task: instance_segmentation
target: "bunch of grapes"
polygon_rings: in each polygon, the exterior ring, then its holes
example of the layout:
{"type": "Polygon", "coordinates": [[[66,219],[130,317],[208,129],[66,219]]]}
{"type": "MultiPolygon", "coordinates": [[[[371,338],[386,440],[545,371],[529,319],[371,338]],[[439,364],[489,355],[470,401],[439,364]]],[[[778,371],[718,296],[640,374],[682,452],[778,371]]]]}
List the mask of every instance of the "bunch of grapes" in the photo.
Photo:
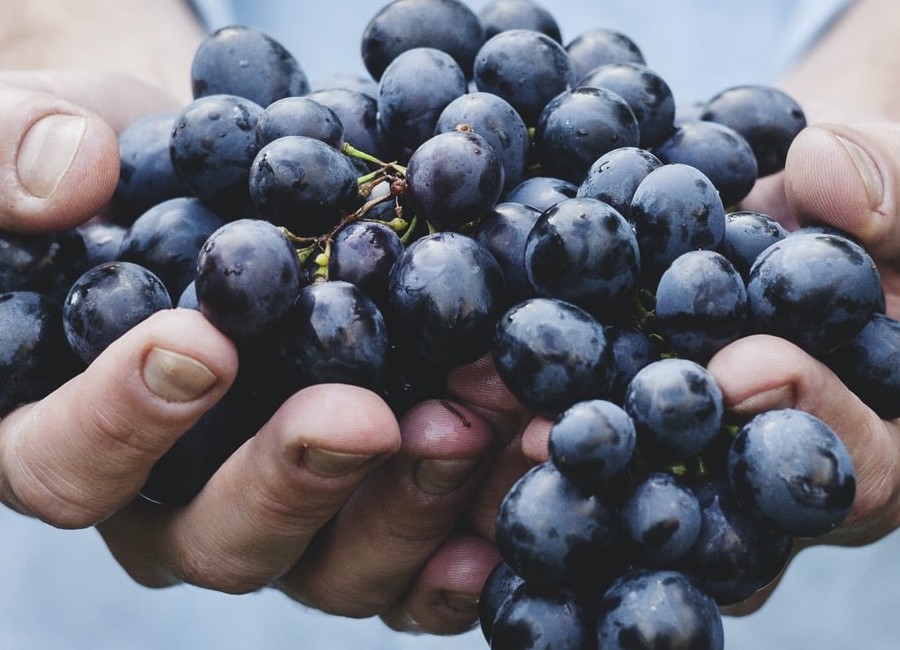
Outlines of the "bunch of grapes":
{"type": "Polygon", "coordinates": [[[840,440],[821,420],[786,408],[739,423],[726,414],[720,389],[704,365],[719,349],[751,333],[766,333],[788,339],[830,366],[883,418],[898,417],[900,325],[884,314],[884,297],[875,263],[855,241],[838,231],[813,227],[789,234],[769,215],[735,209],[759,178],[778,172],[806,117],[793,99],[771,86],[732,86],[698,106],[677,106],[670,88],[626,35],[602,28],[588,30],[564,46],[551,12],[529,0],[494,0],[477,15],[458,0],[394,0],[371,18],[360,43],[369,77],[311,91],[301,65],[270,35],[242,25],[211,33],[197,49],[191,68],[194,98],[178,113],[149,115],[120,134],[121,176],[111,216],[54,236],[0,234],[0,413],[44,396],[96,358],[110,343],[154,312],[175,306],[197,310],[237,344],[240,371],[232,390],[158,461],[141,494],[152,501],[176,505],[190,500],[227,457],[293,392],[314,384],[340,381],[379,392],[398,415],[423,398],[440,397],[448,371],[489,354],[505,386],[527,407],[552,418],[548,459],[513,484],[498,512],[495,541],[503,559],[485,585],[480,606],[482,628],[492,649],[724,647],[719,606],[741,602],[769,583],[786,564],[794,538],[819,537],[841,524],[855,497],[854,468],[840,440]]]}

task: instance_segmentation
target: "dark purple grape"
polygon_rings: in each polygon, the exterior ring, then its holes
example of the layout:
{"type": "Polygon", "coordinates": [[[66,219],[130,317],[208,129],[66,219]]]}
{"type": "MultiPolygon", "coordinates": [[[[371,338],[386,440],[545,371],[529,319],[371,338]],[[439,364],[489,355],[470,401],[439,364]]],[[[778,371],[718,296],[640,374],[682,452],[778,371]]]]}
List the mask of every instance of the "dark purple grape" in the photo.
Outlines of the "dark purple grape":
{"type": "Polygon", "coordinates": [[[386,69],[379,82],[377,119],[381,134],[394,145],[400,148],[414,149],[434,134],[439,116],[448,104],[467,92],[467,83],[462,70],[450,55],[432,47],[418,47],[406,51],[397,56],[386,69]]]}
{"type": "Polygon", "coordinates": [[[620,32],[605,28],[593,28],[583,32],[566,45],[565,48],[573,64],[576,79],[582,78],[592,70],[602,65],[617,63],[629,63],[646,64],[645,58],[638,45],[628,36],[620,32]]]}
{"type": "Polygon", "coordinates": [[[28,234],[0,231],[0,293],[15,291],[32,291],[44,294],[57,304],[61,306],[73,282],[91,266],[84,237],[78,229],[56,233],[28,234]]]}
{"type": "Polygon", "coordinates": [[[87,271],[72,285],[63,307],[63,324],[67,340],[76,354],[85,364],[89,364],[114,341],[126,332],[158,311],[172,308],[171,299],[162,281],[150,271],[134,263],[117,261],[98,265],[87,271]]]}
{"type": "Polygon", "coordinates": [[[566,477],[549,461],[531,469],[518,479],[501,502],[496,519],[496,546],[505,562],[529,584],[547,587],[560,587],[596,593],[602,590],[618,567],[617,519],[609,505],[598,495],[586,492],[566,477]]]}
{"type": "Polygon", "coordinates": [[[492,354],[498,374],[510,391],[525,405],[539,412],[556,415],[575,403],[588,399],[605,398],[610,390],[612,367],[610,348],[602,325],[588,313],[574,305],[557,299],[545,298],[533,298],[520,303],[506,312],[497,325],[492,348],[492,354]]]}
{"type": "Polygon", "coordinates": [[[688,553],[698,538],[701,524],[701,510],[695,494],[675,476],[667,472],[658,471],[650,474],[639,481],[623,503],[620,515],[623,532],[639,563],[654,567],[672,567],[688,553]]]}
{"type": "Polygon", "coordinates": [[[380,159],[390,158],[389,149],[378,129],[377,114],[377,98],[354,89],[338,88],[318,90],[311,93],[305,97],[331,109],[339,118],[343,128],[343,140],[356,148],[380,159]]]}
{"type": "Polygon", "coordinates": [[[617,403],[624,403],[625,394],[628,385],[639,370],[653,362],[660,360],[662,351],[658,339],[639,328],[631,326],[609,326],[605,328],[612,355],[613,373],[612,386],[609,398],[617,403]]]}
{"type": "Polygon", "coordinates": [[[435,132],[450,132],[463,124],[483,137],[493,148],[500,157],[504,171],[504,189],[510,190],[523,180],[527,168],[530,142],[527,128],[519,115],[509,103],[494,94],[479,92],[472,92],[461,96],[450,102],[438,118],[435,132]]]}
{"type": "Polygon", "coordinates": [[[386,326],[382,315],[376,304],[354,285],[343,281],[334,281],[316,282],[301,289],[294,305],[285,318],[283,325],[284,356],[297,390],[310,385],[325,383],[340,383],[356,385],[375,390],[382,386],[389,345],[386,326]]]}
{"type": "Polygon", "coordinates": [[[587,491],[592,491],[602,487],[623,470],[632,459],[636,446],[636,432],[633,421],[621,407],[609,401],[597,399],[576,403],[559,415],[549,430],[549,457],[558,470],[565,476],[587,491]]]}
{"type": "Polygon", "coordinates": [[[491,650],[596,650],[595,629],[595,619],[593,608],[566,590],[541,589],[525,581],[516,589],[499,610],[492,628],[491,650]]]}
{"type": "Polygon", "coordinates": [[[576,79],[574,67],[567,53],[559,43],[543,33],[526,29],[516,29],[500,32],[485,42],[475,57],[474,80],[478,90],[495,94],[503,98],[517,110],[526,124],[530,126],[534,125],[547,103],[560,93],[571,88],[576,79]]]}
{"type": "Polygon", "coordinates": [[[642,64],[632,62],[607,63],[593,69],[576,82],[579,87],[589,86],[607,89],[620,96],[632,110],[637,121],[640,135],[639,146],[646,149],[654,147],[667,138],[674,129],[675,100],[671,89],[663,77],[652,69],[642,64]]]}
{"type": "Polygon", "coordinates": [[[614,149],[638,145],[640,138],[638,122],[632,110],[622,97],[610,90],[586,86],[559,93],[548,102],[541,113],[537,122],[534,137],[536,155],[545,173],[578,184],[582,183],[589,169],[596,159],[614,149]]]}
{"type": "Polygon", "coordinates": [[[595,160],[588,169],[583,181],[579,185],[576,196],[593,198],[606,202],[627,218],[634,193],[641,181],[652,171],[662,165],[661,161],[647,150],[637,147],[620,147],[606,153],[595,160]]]}
{"type": "Polygon", "coordinates": [[[676,258],[661,277],[656,290],[655,323],[667,346],[680,357],[706,364],[717,351],[746,334],[749,322],[748,301],[744,281],[729,260],[715,251],[702,250],[687,252],[676,258]]]}
{"type": "Polygon", "coordinates": [[[560,28],[552,13],[543,6],[532,0],[491,0],[477,13],[483,26],[486,40],[500,32],[515,29],[528,29],[541,32],[558,42],[562,42],[560,28]]]}
{"type": "Polygon", "coordinates": [[[260,218],[286,228],[296,235],[309,237],[323,235],[336,225],[343,215],[354,210],[359,202],[358,194],[357,171],[347,156],[321,140],[304,136],[285,136],[271,142],[260,149],[253,162],[249,172],[249,189],[254,208],[260,218]]]}
{"type": "Polygon", "coordinates": [[[486,640],[490,644],[492,633],[493,625],[499,611],[515,590],[525,581],[513,572],[509,565],[501,561],[492,571],[485,582],[478,600],[478,611],[480,627],[486,640]]]}
{"type": "Polygon", "coordinates": [[[320,140],[338,149],[342,147],[344,136],[343,124],[337,114],[330,108],[308,97],[285,97],[267,106],[256,124],[256,135],[257,145],[261,147],[280,137],[289,136],[306,136],[320,140]]]}
{"type": "Polygon", "coordinates": [[[897,398],[900,393],[900,322],[883,314],[876,313],[856,336],[826,358],[827,363],[850,389],[883,419],[890,420],[900,417],[900,402],[897,398]]]}
{"type": "Polygon", "coordinates": [[[203,205],[198,199],[190,197],[181,197],[168,200],[158,204],[138,217],[127,230],[119,249],[117,259],[138,264],[154,273],[164,284],[170,296],[180,296],[188,284],[194,280],[198,255],[204,243],[212,233],[225,223],[219,215],[203,205]]]}
{"type": "Polygon", "coordinates": [[[731,261],[735,268],[746,281],[749,276],[750,269],[760,253],[769,246],[785,238],[788,234],[787,230],[778,222],[768,215],[760,212],[747,210],[741,210],[727,213],[726,220],[725,234],[720,247],[720,252],[731,261]]]}
{"type": "Polygon", "coordinates": [[[365,293],[382,309],[386,308],[387,302],[389,276],[394,264],[404,250],[403,244],[396,232],[384,223],[372,221],[359,221],[347,224],[337,232],[332,240],[328,271],[328,279],[333,280],[342,280],[356,285],[365,293]]]}
{"type": "Polygon", "coordinates": [[[837,527],[849,514],[856,492],[855,472],[849,452],[831,428],[813,415],[794,409],[778,409],[759,414],[743,427],[732,444],[727,461],[727,473],[733,492],[742,505],[773,526],[794,537],[818,537],[837,527]]]}
{"type": "Polygon", "coordinates": [[[389,277],[389,325],[425,359],[435,365],[450,367],[475,361],[489,350],[495,325],[506,304],[506,292],[502,272],[497,262],[486,248],[470,237],[450,232],[439,232],[419,239],[407,248],[397,261],[389,277]]]}
{"type": "Polygon", "coordinates": [[[478,222],[474,237],[491,252],[497,260],[503,273],[510,302],[515,303],[534,296],[534,290],[527,278],[524,263],[525,244],[528,236],[541,214],[538,210],[520,203],[501,203],[496,205],[492,211],[478,222]]]}
{"type": "Polygon", "coordinates": [[[263,111],[262,107],[247,99],[234,95],[219,94],[201,97],[187,104],[176,118],[169,146],[171,161],[177,175],[184,186],[204,203],[229,215],[239,213],[251,204],[247,179],[250,168],[258,150],[255,133],[256,124],[263,111]]]}
{"type": "Polygon", "coordinates": [[[664,140],[658,143],[652,152],[664,163],[683,163],[697,168],[707,176],[719,192],[725,206],[735,205],[749,194],[757,180],[757,163],[753,152],[746,140],[736,131],[722,124],[699,120],[679,126],[664,140]]]}
{"type": "Polygon", "coordinates": [[[117,223],[128,225],[141,214],[155,205],[169,199],[187,195],[188,191],[181,182],[174,169],[169,151],[169,143],[175,123],[176,113],[152,113],[131,123],[119,133],[118,140],[120,159],[120,172],[113,199],[114,214],[117,223]]]}
{"type": "Polygon", "coordinates": [[[694,488],[701,508],[701,529],[697,540],[684,562],[684,570],[696,579],[703,590],[712,596],[720,606],[725,606],[742,602],[767,585],[779,575],[786,565],[791,553],[793,539],[789,535],[770,526],[755,517],[738,503],[725,482],[712,479],[694,488]]]}
{"type": "Polygon", "coordinates": [[[297,253],[286,237],[277,227],[266,221],[251,219],[240,219],[226,224],[214,232],[203,245],[197,260],[196,291],[201,311],[211,323],[230,338],[239,339],[260,335],[276,326],[293,305],[301,285],[301,272],[297,253]]]}
{"type": "Polygon", "coordinates": [[[0,418],[17,406],[43,398],[75,374],[81,367],[81,363],[72,352],[64,333],[59,306],[42,294],[30,291],[0,292],[0,399],[0,418]]]}
{"type": "Polygon", "coordinates": [[[880,277],[874,262],[862,247],[843,237],[816,233],[797,233],[771,245],[761,253],[751,269],[747,286],[752,326],[756,332],[776,335],[791,341],[814,356],[824,355],[856,336],[875,312],[882,299],[880,277]]]}
{"type": "Polygon", "coordinates": [[[635,422],[639,445],[651,455],[671,461],[688,459],[702,452],[718,434],[724,411],[723,395],[715,379],[703,366],[690,360],[674,358],[666,358],[647,365],[636,374],[627,390],[624,408],[635,422]]]}
{"type": "Polygon", "coordinates": [[[660,276],[678,256],[691,250],[717,248],[724,237],[725,223],[725,211],[721,198],[711,181],[700,171],[689,165],[673,163],[660,166],[648,174],[635,191],[628,214],[635,227],[640,248],[643,271],[649,281],[660,276]]]}
{"type": "Polygon", "coordinates": [[[349,90],[367,95],[373,99],[377,97],[377,82],[368,75],[336,72],[317,82],[315,88],[312,92],[327,91],[338,89],[349,90]]]}
{"type": "Polygon", "coordinates": [[[378,13],[371,18],[362,35],[361,52],[365,67],[374,79],[379,80],[391,62],[407,50],[419,47],[429,47],[438,49],[450,55],[467,77],[471,78],[474,58],[484,39],[483,29],[477,15],[463,3],[457,0],[393,0],[385,5],[378,13]]]}
{"type": "Polygon", "coordinates": [[[533,176],[526,179],[509,191],[503,198],[503,202],[510,202],[519,203],[543,212],[562,200],[576,197],[578,186],[566,180],[549,176],[533,176]]]}
{"type": "Polygon", "coordinates": [[[228,94],[243,97],[265,108],[271,103],[284,97],[304,95],[310,91],[307,77],[294,57],[281,43],[259,29],[245,25],[230,25],[221,28],[206,36],[195,51],[191,67],[191,83],[194,98],[218,94],[228,94]]]}
{"type": "Polygon", "coordinates": [[[486,139],[474,132],[462,130],[438,134],[430,138],[417,148],[410,158],[407,173],[407,186],[421,216],[439,230],[457,229],[468,223],[477,221],[489,213],[497,202],[503,189],[504,175],[501,158],[486,139]]]}
{"type": "Polygon", "coordinates": [[[723,124],[735,130],[745,138],[756,157],[759,177],[767,176],[783,169],[788,149],[794,138],[808,123],[801,107],[790,95],[779,89],[771,86],[750,84],[731,87],[720,92],[707,102],[701,115],[701,119],[723,124]]]}
{"type": "Polygon", "coordinates": [[[626,573],[608,589],[599,606],[597,630],[597,645],[604,650],[674,649],[707,650],[724,650],[724,635],[722,619],[716,603],[685,574],[674,571],[655,571],[638,569],[626,573]]]}
{"type": "Polygon", "coordinates": [[[96,220],[92,220],[76,228],[83,240],[86,250],[87,263],[86,269],[104,262],[114,261],[117,257],[128,228],[124,225],[96,220]]]}
{"type": "Polygon", "coordinates": [[[528,236],[524,254],[524,266],[529,281],[538,296],[557,298],[574,304],[586,310],[603,323],[610,323],[621,320],[627,315],[640,281],[640,256],[634,232],[626,220],[613,208],[600,200],[589,198],[573,198],[561,201],[542,214],[528,236]]]}

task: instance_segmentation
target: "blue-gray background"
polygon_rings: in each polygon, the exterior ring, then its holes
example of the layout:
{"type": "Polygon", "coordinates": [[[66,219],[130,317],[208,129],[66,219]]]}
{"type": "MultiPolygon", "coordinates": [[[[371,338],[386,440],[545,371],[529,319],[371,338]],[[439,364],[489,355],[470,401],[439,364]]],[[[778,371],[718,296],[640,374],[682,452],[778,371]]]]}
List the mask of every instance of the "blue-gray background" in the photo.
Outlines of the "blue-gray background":
{"type": "MultiPolygon", "coordinates": [[[[137,587],[111,559],[96,531],[59,531],[0,508],[0,528],[4,551],[0,555],[0,650],[234,649],[413,650],[486,649],[479,631],[452,638],[416,637],[389,632],[377,619],[358,621],[328,617],[309,611],[273,591],[233,597],[185,586],[156,591],[137,587]]],[[[680,102],[702,99],[731,84],[750,82],[773,82],[841,2],[837,0],[780,0],[745,2],[734,0],[596,0],[546,3],[558,19],[566,42],[590,27],[609,27],[630,35],[644,52],[648,64],[668,80],[680,102]]],[[[814,648],[818,650],[897,650],[900,646],[900,622],[895,615],[894,596],[900,589],[900,533],[864,549],[816,548],[801,554],[768,604],[758,613],[742,619],[726,619],[727,650],[779,650],[814,648]]],[[[203,3],[213,26],[239,21],[261,26],[291,49],[315,86],[337,73],[364,73],[359,54],[359,38],[368,19],[383,5],[382,0],[348,0],[338,3],[266,0],[227,3],[211,0],[203,3]]],[[[475,10],[486,3],[482,0],[470,3],[475,10]]]]}

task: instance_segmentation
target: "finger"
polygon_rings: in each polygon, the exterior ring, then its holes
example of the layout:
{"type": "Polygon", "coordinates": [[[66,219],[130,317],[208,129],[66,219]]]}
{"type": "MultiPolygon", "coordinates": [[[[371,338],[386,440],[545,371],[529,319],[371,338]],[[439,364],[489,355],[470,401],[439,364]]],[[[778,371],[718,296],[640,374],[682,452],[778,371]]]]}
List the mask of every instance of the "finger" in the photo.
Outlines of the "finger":
{"type": "Polygon", "coordinates": [[[126,77],[94,73],[6,72],[0,75],[0,141],[8,144],[0,148],[0,229],[28,232],[63,230],[76,226],[96,214],[109,200],[115,189],[119,173],[119,162],[116,132],[140,116],[154,111],[172,108],[174,100],[163,92],[126,77]]]}
{"type": "Polygon", "coordinates": [[[159,312],[114,341],[85,371],[41,401],[22,407],[0,421],[0,497],[7,505],[61,527],[85,527],[97,523],[133,499],[143,483],[152,465],[174,441],[224,394],[235,376],[237,361],[233,346],[195,310],[169,310],[159,312]]]}
{"type": "Polygon", "coordinates": [[[350,498],[333,523],[292,571],[279,580],[278,587],[295,599],[332,613],[357,617],[373,616],[403,595],[426,562],[452,533],[473,494],[490,459],[493,437],[490,427],[475,414],[464,407],[445,402],[429,401],[416,406],[405,415],[401,423],[402,445],[397,455],[371,475],[364,488],[350,498]]]}
{"type": "Polygon", "coordinates": [[[243,593],[259,589],[285,573],[301,556],[312,538],[333,516],[374,467],[399,448],[398,426],[386,404],[372,392],[352,386],[332,384],[308,387],[288,399],[261,430],[231,456],[190,503],[174,512],[165,511],[148,517],[148,507],[139,503],[99,526],[112,553],[131,576],[143,584],[155,586],[184,582],[230,593],[243,593]]]}
{"type": "Polygon", "coordinates": [[[785,191],[788,204],[800,223],[823,223],[843,230],[856,238],[870,253],[876,261],[898,267],[900,260],[900,210],[897,188],[900,183],[900,158],[896,153],[900,145],[900,126],[892,123],[853,126],[824,124],[808,127],[797,136],[788,153],[785,172],[785,191]]]}
{"type": "Polygon", "coordinates": [[[382,613],[381,618],[393,629],[408,632],[420,632],[434,634],[458,634],[471,628],[478,621],[478,601],[482,588],[490,573],[500,560],[499,554],[493,545],[479,537],[467,535],[460,535],[452,539],[431,557],[411,588],[402,598],[382,613]]]}
{"type": "Polygon", "coordinates": [[[723,349],[709,362],[708,367],[719,383],[728,409],[740,416],[748,417],[774,408],[797,408],[824,420],[841,438],[853,458],[857,479],[857,489],[853,507],[845,525],[829,535],[828,540],[848,544],[866,543],[879,538],[896,527],[900,521],[898,506],[900,494],[900,434],[898,422],[883,422],[823,364],[784,339],[763,335],[757,335],[741,339],[723,349]]]}

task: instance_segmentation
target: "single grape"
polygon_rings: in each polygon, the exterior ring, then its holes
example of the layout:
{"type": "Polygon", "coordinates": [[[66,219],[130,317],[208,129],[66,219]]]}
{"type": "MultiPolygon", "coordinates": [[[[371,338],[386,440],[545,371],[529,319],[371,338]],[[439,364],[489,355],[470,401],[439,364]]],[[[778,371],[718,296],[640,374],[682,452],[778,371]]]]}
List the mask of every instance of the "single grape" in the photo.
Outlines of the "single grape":
{"type": "Polygon", "coordinates": [[[535,128],[534,139],[536,156],[547,174],[578,184],[582,183],[589,169],[596,159],[614,149],[638,145],[640,138],[639,124],[632,109],[623,98],[610,89],[582,86],[571,90],[562,92],[550,100],[541,112],[535,128]]]}
{"type": "Polygon", "coordinates": [[[503,98],[517,110],[526,124],[530,126],[536,124],[542,110],[558,94],[571,88],[575,81],[575,71],[569,56],[559,43],[543,33],[526,29],[515,29],[501,32],[486,41],[475,56],[474,79],[477,90],[495,94],[503,98]]]}
{"type": "Polygon", "coordinates": [[[602,487],[626,467],[632,458],[636,447],[636,431],[633,421],[621,407],[609,401],[597,399],[576,403],[557,417],[549,430],[549,458],[561,473],[584,489],[590,491],[602,487]]]}
{"type": "Polygon", "coordinates": [[[587,312],[567,302],[550,298],[533,298],[517,304],[504,314],[497,325],[491,350],[498,375],[511,392],[525,405],[539,412],[555,415],[577,402],[589,399],[604,398],[609,394],[612,372],[612,364],[610,348],[602,325],[587,312]]]}
{"type": "Polygon", "coordinates": [[[526,581],[517,588],[504,603],[498,612],[492,628],[491,645],[492,650],[596,650],[595,617],[592,606],[567,591],[542,589],[526,581]]]}
{"type": "Polygon", "coordinates": [[[391,62],[407,50],[419,47],[432,47],[449,54],[467,77],[471,79],[474,57],[484,40],[484,31],[477,15],[465,4],[457,0],[394,0],[389,2],[370,19],[363,32],[361,43],[361,53],[365,67],[374,79],[379,80],[391,62]]]}
{"type": "Polygon", "coordinates": [[[341,122],[344,142],[379,159],[390,159],[390,148],[378,128],[377,113],[377,91],[374,96],[350,88],[330,88],[313,91],[305,97],[331,109],[341,122]]]}
{"type": "Polygon", "coordinates": [[[606,326],[605,330],[611,350],[613,371],[612,386],[610,393],[610,400],[623,405],[628,385],[639,370],[653,362],[661,359],[662,350],[658,338],[649,334],[639,327],[631,326],[606,326]]]}
{"type": "Polygon", "coordinates": [[[384,223],[368,220],[349,223],[342,227],[335,235],[332,241],[327,277],[331,280],[342,280],[356,285],[383,310],[387,306],[389,277],[391,269],[404,250],[404,245],[395,231],[384,223]]]}
{"type": "Polygon", "coordinates": [[[708,100],[703,109],[701,119],[719,123],[732,128],[744,137],[754,152],[760,178],[783,170],[788,149],[794,138],[807,124],[806,117],[801,106],[789,95],[774,86],[747,84],[727,88],[708,100]]]}
{"type": "Polygon", "coordinates": [[[336,225],[343,215],[354,210],[359,203],[357,177],[357,172],[347,156],[321,140],[305,136],[286,136],[277,139],[262,147],[256,156],[249,171],[249,189],[254,208],[259,217],[276,225],[285,227],[295,235],[308,237],[323,235],[336,225]]]}
{"type": "Polygon", "coordinates": [[[528,236],[541,214],[538,210],[520,203],[505,202],[495,205],[493,210],[479,221],[475,228],[474,237],[491,252],[498,262],[503,273],[510,302],[515,303],[532,297],[536,294],[528,279],[524,264],[525,247],[528,236]]]}
{"type": "Polygon", "coordinates": [[[558,588],[562,587],[596,592],[609,582],[618,565],[618,549],[616,545],[618,525],[614,512],[599,495],[584,491],[566,477],[550,462],[544,462],[525,473],[510,489],[501,503],[496,520],[496,545],[504,561],[529,584],[558,588]]]}
{"type": "Polygon", "coordinates": [[[13,291],[0,294],[0,401],[0,418],[17,406],[43,398],[75,374],[83,365],[74,355],[64,333],[59,306],[44,295],[33,291],[13,291]]]}
{"type": "Polygon", "coordinates": [[[250,197],[247,179],[250,168],[258,150],[255,133],[256,124],[264,109],[253,101],[234,95],[218,94],[200,97],[187,104],[176,118],[169,145],[171,162],[179,179],[192,195],[226,215],[237,214],[249,207],[250,197]]]}
{"type": "Polygon", "coordinates": [[[669,137],[674,128],[675,102],[671,88],[660,74],[645,65],[632,62],[621,62],[604,64],[593,69],[577,81],[576,85],[580,87],[588,86],[607,89],[618,95],[628,104],[635,116],[639,130],[639,146],[646,149],[651,149],[669,137]]]}
{"type": "Polygon", "coordinates": [[[785,567],[791,554],[793,540],[790,535],[768,525],[754,516],[737,502],[726,481],[712,479],[693,487],[701,508],[701,526],[698,539],[684,560],[683,569],[697,580],[702,589],[711,595],[719,605],[724,606],[742,602],[773,581],[785,567]]]}
{"type": "Polygon", "coordinates": [[[772,525],[795,537],[818,537],[837,527],[849,514],[856,491],[855,471],[849,453],[837,435],[822,421],[810,414],[794,409],[778,409],[759,414],[743,427],[733,442],[728,457],[728,478],[735,495],[743,505],[772,525]]]}
{"type": "Polygon", "coordinates": [[[256,144],[261,147],[280,137],[289,136],[305,136],[318,139],[338,149],[342,146],[344,138],[343,124],[337,114],[331,108],[308,97],[286,97],[272,103],[266,107],[256,124],[256,144]]]}
{"type": "Polygon", "coordinates": [[[685,359],[665,358],[647,365],[636,374],[628,387],[624,407],[635,423],[638,434],[638,443],[646,451],[654,456],[673,461],[685,460],[702,452],[718,433],[724,412],[722,392],[714,378],[701,364],[685,359]]]}
{"type": "Polygon", "coordinates": [[[771,245],[785,238],[788,234],[787,230],[777,221],[769,215],[756,211],[744,210],[730,212],[726,214],[725,234],[719,251],[728,258],[745,281],[749,278],[750,269],[761,252],[771,245]]]}
{"type": "Polygon", "coordinates": [[[124,235],[116,259],[136,263],[153,272],[164,284],[170,296],[180,296],[188,284],[194,280],[198,255],[204,243],[212,233],[225,223],[221,217],[193,197],[179,197],[164,201],[146,211],[135,220],[124,235]]]}
{"type": "Polygon", "coordinates": [[[655,315],[656,328],[672,351],[681,357],[705,364],[721,349],[744,335],[749,324],[748,300],[745,286],[742,278],[728,259],[713,250],[688,251],[675,259],[661,277],[656,290],[655,315]]]}
{"type": "Polygon", "coordinates": [[[581,33],[565,46],[566,51],[571,59],[575,72],[576,79],[581,79],[592,70],[602,65],[616,63],[629,63],[646,64],[645,58],[639,46],[628,36],[621,32],[606,28],[591,28],[581,33]]]}
{"type": "Polygon", "coordinates": [[[114,261],[118,256],[122,244],[128,229],[125,225],[97,220],[92,220],[75,228],[82,238],[86,251],[87,262],[86,269],[104,262],[114,261]]]}
{"type": "Polygon", "coordinates": [[[129,262],[116,261],[100,264],[87,271],[74,282],[63,305],[63,324],[67,340],[76,354],[85,364],[89,364],[114,341],[126,332],[158,311],[172,308],[171,299],[162,281],[150,271],[139,265],[129,262]]]}
{"type": "Polygon", "coordinates": [[[295,250],[286,237],[277,227],[266,221],[253,219],[241,219],[227,223],[212,234],[204,244],[198,256],[195,283],[196,292],[201,311],[214,326],[233,339],[247,338],[265,333],[276,326],[293,305],[301,285],[301,273],[299,261],[295,250]]]}
{"type": "Polygon", "coordinates": [[[285,47],[270,35],[256,28],[245,25],[230,25],[218,29],[206,36],[195,51],[191,67],[191,85],[194,98],[218,94],[228,94],[243,97],[264,108],[275,101],[285,97],[305,95],[309,92],[308,80],[299,63],[285,47]]]}
{"type": "Polygon", "coordinates": [[[662,165],[661,161],[647,150],[639,147],[619,147],[597,158],[588,169],[584,179],[578,187],[576,196],[593,198],[606,202],[627,218],[634,193],[641,181],[652,171],[662,165]]]}
{"type": "Polygon", "coordinates": [[[561,201],[541,214],[527,238],[524,254],[525,273],[538,296],[557,298],[581,307],[603,323],[621,321],[626,317],[640,280],[640,255],[634,231],[627,222],[614,208],[599,200],[590,198],[574,198],[561,201]]]}
{"type": "Polygon", "coordinates": [[[503,188],[504,174],[501,158],[487,140],[476,133],[464,129],[434,135],[416,149],[409,160],[406,180],[408,189],[421,215],[439,230],[457,229],[470,222],[476,222],[489,213],[499,199],[503,188]]]}
{"type": "Polygon", "coordinates": [[[874,262],[864,249],[849,239],[833,235],[806,232],[794,234],[771,245],[759,255],[751,269],[747,285],[752,327],[754,331],[779,336],[794,343],[814,356],[824,355],[853,338],[863,328],[883,300],[880,277],[874,262]]]}
{"type": "Polygon", "coordinates": [[[550,176],[531,176],[507,192],[502,200],[506,202],[520,203],[537,210],[543,212],[562,200],[576,197],[578,186],[568,181],[550,176]]]}
{"type": "Polygon", "coordinates": [[[439,232],[421,238],[408,247],[395,263],[389,278],[389,327],[415,348],[424,359],[439,366],[456,366],[474,361],[489,350],[495,325],[505,306],[506,292],[502,272],[497,262],[486,248],[470,237],[451,232],[439,232]]]}
{"type": "Polygon", "coordinates": [[[504,172],[504,190],[510,190],[522,181],[526,172],[530,147],[530,140],[527,128],[520,116],[510,104],[501,98],[490,93],[478,92],[470,92],[455,99],[448,104],[437,119],[436,133],[440,133],[452,131],[463,125],[483,137],[500,156],[504,172]]]}
{"type": "Polygon", "coordinates": [[[746,139],[739,133],[730,127],[713,122],[699,120],[680,125],[653,148],[653,153],[664,163],[681,163],[691,165],[705,174],[720,193],[723,204],[727,206],[736,205],[750,193],[756,183],[758,170],[755,155],[746,139]]]}
{"type": "Polygon", "coordinates": [[[454,100],[467,92],[467,85],[464,73],[450,55],[432,47],[418,47],[403,52],[396,57],[385,70],[379,82],[377,119],[380,131],[395,147],[415,149],[433,135],[441,112],[454,100]]]}
{"type": "Polygon", "coordinates": [[[490,38],[500,32],[515,29],[529,29],[541,32],[558,42],[562,42],[560,27],[551,12],[543,6],[532,0],[491,0],[480,9],[478,16],[485,30],[485,39],[490,38]]]}
{"type": "Polygon", "coordinates": [[[637,569],[626,573],[607,590],[599,606],[597,630],[597,642],[602,650],[631,650],[657,648],[681,648],[695,650],[724,650],[723,623],[716,603],[685,574],[675,571],[657,571],[637,569]]]}
{"type": "Polygon", "coordinates": [[[668,472],[656,471],[646,476],[637,483],[622,505],[621,514],[622,529],[630,547],[635,553],[636,560],[645,565],[655,567],[672,567],[688,553],[698,538],[701,524],[701,512],[699,503],[694,493],[676,477],[668,472]]]}

